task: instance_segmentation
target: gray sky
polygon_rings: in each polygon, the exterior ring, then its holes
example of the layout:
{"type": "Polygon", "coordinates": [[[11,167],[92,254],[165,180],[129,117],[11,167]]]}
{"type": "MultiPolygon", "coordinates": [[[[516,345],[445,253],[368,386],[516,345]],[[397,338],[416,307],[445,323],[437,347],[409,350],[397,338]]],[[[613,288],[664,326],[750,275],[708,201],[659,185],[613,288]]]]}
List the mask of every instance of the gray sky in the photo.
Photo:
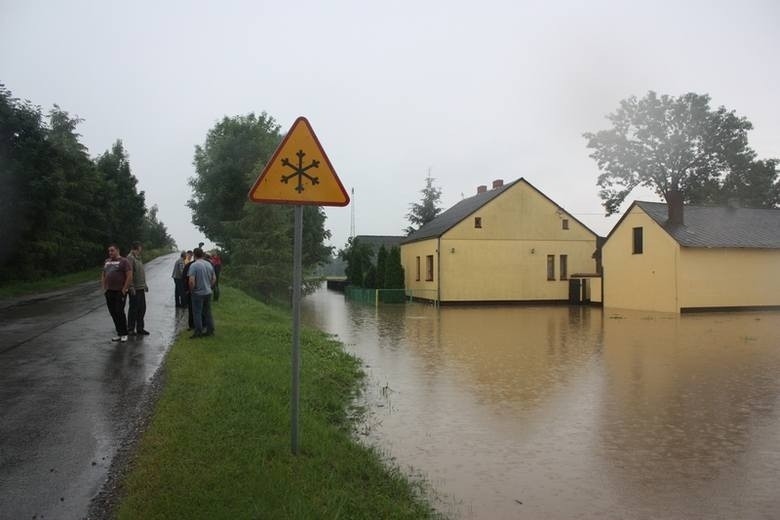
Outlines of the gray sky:
{"type": "MultiPolygon", "coordinates": [[[[443,191],[442,204],[445,209],[495,179],[525,178],[599,234],[606,234],[617,218],[605,219],[595,185],[598,170],[580,134],[609,127],[605,115],[617,109],[620,99],[652,90],[665,94],[710,93],[713,107],[722,105],[753,121],[750,143],[761,158],[780,157],[780,3],[770,0],[681,2],[531,1],[300,1],[149,2],[0,0],[0,81],[16,95],[49,109],[53,103],[86,120],[79,129],[93,157],[108,149],[117,137],[123,140],[148,205],[158,204],[160,217],[180,246],[191,247],[202,239],[185,204],[191,195],[187,179],[193,175],[193,148],[221,116],[267,111],[286,131],[299,114],[308,117],[345,188],[353,188],[357,234],[401,234],[410,203],[419,200],[428,168],[443,191]]],[[[333,245],[343,247],[350,231],[350,207],[326,209],[333,245]]],[[[637,192],[636,199],[657,200],[651,193],[637,192]]]]}

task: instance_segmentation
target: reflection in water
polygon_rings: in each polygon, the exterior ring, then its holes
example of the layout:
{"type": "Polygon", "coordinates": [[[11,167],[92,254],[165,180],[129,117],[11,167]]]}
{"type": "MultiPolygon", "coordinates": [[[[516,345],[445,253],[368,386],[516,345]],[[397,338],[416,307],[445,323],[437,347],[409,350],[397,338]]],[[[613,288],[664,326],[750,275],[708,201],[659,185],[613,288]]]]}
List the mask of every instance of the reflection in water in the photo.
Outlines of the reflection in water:
{"type": "Polygon", "coordinates": [[[303,322],[339,336],[349,350],[364,360],[369,377],[368,399],[375,413],[366,429],[370,439],[403,466],[425,474],[439,493],[442,511],[464,518],[771,518],[780,513],[780,377],[780,313],[713,314],[684,316],[606,311],[597,308],[488,306],[436,308],[419,304],[370,306],[345,302],[340,294],[322,290],[304,300],[303,322]]]}

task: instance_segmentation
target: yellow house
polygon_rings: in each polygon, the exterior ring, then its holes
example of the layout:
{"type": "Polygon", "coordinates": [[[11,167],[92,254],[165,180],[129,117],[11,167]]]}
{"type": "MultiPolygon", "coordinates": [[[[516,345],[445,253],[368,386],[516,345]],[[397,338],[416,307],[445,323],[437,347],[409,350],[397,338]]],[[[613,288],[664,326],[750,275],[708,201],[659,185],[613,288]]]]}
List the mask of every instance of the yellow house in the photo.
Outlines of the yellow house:
{"type": "Polygon", "coordinates": [[[725,207],[681,206],[669,213],[667,204],[635,201],[610,233],[602,249],[604,306],[620,308],[678,313],[688,311],[715,309],[738,309],[780,307],[780,210],[725,207]]]}
{"type": "MultiPolygon", "coordinates": [[[[494,181],[491,191],[485,186],[478,187],[477,194],[461,201],[404,239],[400,245],[407,295],[416,298],[446,303],[487,302],[552,302],[569,300],[569,280],[575,275],[595,276],[596,264],[594,257],[597,235],[525,180],[521,178],[505,185],[502,180],[494,181]]],[[[589,284],[586,276],[586,291],[592,300],[600,301],[600,284],[589,284]]]]}

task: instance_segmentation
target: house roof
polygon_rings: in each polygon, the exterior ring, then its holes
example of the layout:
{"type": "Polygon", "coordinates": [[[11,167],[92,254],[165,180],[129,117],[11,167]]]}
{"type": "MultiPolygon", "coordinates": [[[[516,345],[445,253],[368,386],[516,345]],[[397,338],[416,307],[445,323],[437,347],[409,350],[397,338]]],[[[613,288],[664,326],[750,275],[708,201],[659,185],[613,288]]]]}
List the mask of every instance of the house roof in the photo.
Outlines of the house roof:
{"type": "Polygon", "coordinates": [[[637,201],[633,204],[638,206],[682,246],[689,247],[720,248],[753,248],[780,249],[780,209],[762,209],[684,205],[684,225],[667,226],[668,215],[667,204],[650,202],[637,201]]]}
{"type": "MultiPolygon", "coordinates": [[[[437,217],[403,239],[401,243],[404,244],[442,236],[446,232],[503,193],[517,184],[523,182],[557,207],[561,207],[550,199],[522,177],[514,181],[506,184],[499,188],[495,188],[462,200],[439,215],[437,217]]],[[[567,215],[595,235],[590,229],[575,218],[567,213],[567,215]]]]}

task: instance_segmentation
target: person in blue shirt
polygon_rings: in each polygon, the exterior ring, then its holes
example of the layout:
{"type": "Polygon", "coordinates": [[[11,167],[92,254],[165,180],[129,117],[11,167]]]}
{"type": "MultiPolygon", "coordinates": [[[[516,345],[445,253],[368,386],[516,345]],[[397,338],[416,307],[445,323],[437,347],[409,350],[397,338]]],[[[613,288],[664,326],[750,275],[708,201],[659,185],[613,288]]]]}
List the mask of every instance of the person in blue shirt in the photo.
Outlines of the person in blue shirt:
{"type": "Polygon", "coordinates": [[[198,338],[213,335],[215,330],[211,307],[212,290],[216,282],[216,277],[213,265],[204,259],[204,254],[202,248],[195,248],[193,253],[196,260],[189,265],[188,274],[188,284],[192,301],[194,332],[191,338],[198,338]]]}

